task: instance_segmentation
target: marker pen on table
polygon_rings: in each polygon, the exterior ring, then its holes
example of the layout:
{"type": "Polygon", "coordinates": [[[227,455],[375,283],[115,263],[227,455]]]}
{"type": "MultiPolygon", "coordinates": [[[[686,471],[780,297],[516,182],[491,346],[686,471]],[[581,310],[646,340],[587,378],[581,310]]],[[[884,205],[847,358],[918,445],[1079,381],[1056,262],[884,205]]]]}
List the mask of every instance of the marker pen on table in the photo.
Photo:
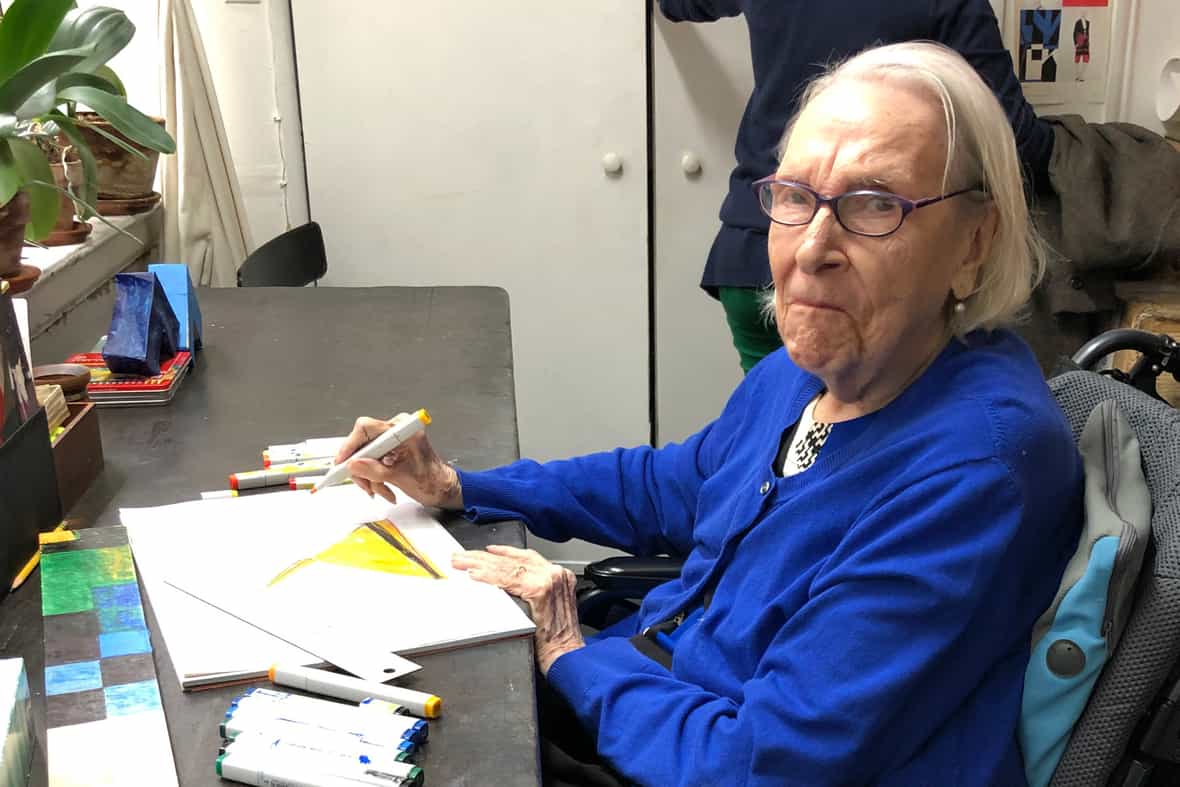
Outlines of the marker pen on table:
{"type": "Polygon", "coordinates": [[[365,714],[352,707],[351,714],[329,713],[313,708],[271,703],[264,700],[244,700],[229,707],[225,715],[225,737],[234,737],[238,731],[266,726],[269,722],[282,721],[357,736],[380,746],[395,746],[402,740],[418,743],[425,742],[430,731],[427,721],[410,716],[365,714]]]}
{"type": "Polygon", "coordinates": [[[237,490],[286,485],[292,477],[323,474],[330,466],[330,461],[325,461],[287,463],[260,470],[247,471],[230,474],[229,481],[231,489],[237,490]]]}
{"type": "Polygon", "coordinates": [[[298,728],[289,725],[275,725],[240,731],[237,735],[226,739],[222,747],[255,748],[282,745],[333,758],[345,758],[356,762],[381,764],[394,763],[409,763],[419,747],[409,742],[402,742],[407,746],[389,747],[369,745],[348,734],[305,728],[298,728]]]}
{"type": "Polygon", "coordinates": [[[204,491],[200,493],[201,499],[210,499],[233,498],[238,497],[238,491],[231,489],[229,490],[220,490],[204,491]]]}
{"type": "Polygon", "coordinates": [[[346,437],[332,437],[330,438],[315,438],[306,440],[301,443],[271,446],[262,452],[264,467],[285,462],[302,461],[321,459],[331,460],[346,440],[346,437]]]}
{"type": "Polygon", "coordinates": [[[288,749],[281,752],[243,748],[219,755],[215,764],[216,774],[222,778],[260,787],[355,787],[359,785],[375,785],[379,787],[400,787],[404,785],[422,785],[424,772],[418,768],[406,775],[386,774],[376,769],[360,770],[366,766],[358,764],[356,772],[343,775],[337,770],[330,769],[323,759],[308,755],[293,754],[288,749]]]}
{"type": "Polygon", "coordinates": [[[370,697],[400,704],[410,713],[427,718],[436,718],[441,715],[442,699],[427,693],[396,687],[308,667],[273,665],[268,672],[269,679],[277,684],[341,699],[359,702],[370,697]]]}
{"type": "Polygon", "coordinates": [[[428,734],[429,726],[427,721],[413,716],[379,710],[369,711],[357,706],[313,700],[305,703],[310,698],[294,697],[289,700],[276,700],[265,697],[245,696],[232,702],[226,713],[270,714],[274,716],[317,722],[336,729],[360,733],[371,730],[375,734],[400,733],[410,730],[416,733],[415,740],[428,734]]]}
{"type": "Polygon", "coordinates": [[[325,478],[313,488],[313,492],[332,485],[339,483],[349,476],[347,461],[358,458],[378,459],[391,451],[397,446],[422,430],[431,423],[431,417],[425,409],[419,409],[408,419],[391,427],[360,448],[343,463],[336,465],[332,465],[325,478]]]}
{"type": "Polygon", "coordinates": [[[227,753],[242,752],[271,753],[285,760],[294,759],[305,760],[309,768],[352,778],[381,777],[411,778],[422,769],[410,762],[398,760],[398,752],[351,749],[337,741],[325,742],[322,738],[306,737],[295,738],[277,732],[267,732],[258,736],[247,736],[230,742],[224,746],[227,753]]]}
{"type": "Polygon", "coordinates": [[[277,702],[286,701],[295,704],[323,710],[338,709],[342,708],[353,711],[363,708],[365,710],[381,710],[389,714],[402,714],[406,711],[403,706],[394,703],[382,701],[365,701],[373,704],[358,706],[343,702],[339,702],[260,687],[252,687],[245,690],[243,694],[234,699],[232,704],[237,704],[244,699],[265,699],[277,702]]]}

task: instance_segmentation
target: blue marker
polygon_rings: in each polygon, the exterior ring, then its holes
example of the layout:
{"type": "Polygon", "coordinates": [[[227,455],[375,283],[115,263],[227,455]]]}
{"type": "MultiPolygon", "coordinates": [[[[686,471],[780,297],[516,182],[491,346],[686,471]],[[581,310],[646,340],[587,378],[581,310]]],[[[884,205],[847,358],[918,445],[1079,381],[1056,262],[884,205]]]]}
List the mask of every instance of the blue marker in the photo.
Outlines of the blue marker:
{"type": "Polygon", "coordinates": [[[409,751],[407,744],[415,745],[425,741],[426,733],[423,728],[411,728],[400,731],[392,730],[368,730],[333,726],[332,722],[310,719],[290,718],[288,714],[278,715],[231,710],[219,728],[223,738],[232,739],[245,732],[260,730],[281,730],[295,734],[304,733],[342,736],[356,743],[371,747],[409,751]]]}
{"type": "Polygon", "coordinates": [[[253,700],[248,698],[243,698],[234,702],[226,712],[225,718],[240,723],[255,723],[261,719],[282,719],[323,729],[339,731],[362,736],[377,741],[393,741],[401,739],[424,743],[429,733],[428,722],[408,716],[398,716],[363,712],[354,707],[340,706],[342,710],[333,709],[328,711],[286,702],[271,702],[264,699],[253,700]]]}
{"type": "Polygon", "coordinates": [[[289,728],[272,727],[243,732],[224,744],[225,750],[246,749],[280,748],[285,752],[298,749],[298,753],[313,753],[319,756],[335,758],[376,768],[382,768],[393,763],[407,763],[414,752],[374,746],[338,733],[301,730],[289,728]]]}

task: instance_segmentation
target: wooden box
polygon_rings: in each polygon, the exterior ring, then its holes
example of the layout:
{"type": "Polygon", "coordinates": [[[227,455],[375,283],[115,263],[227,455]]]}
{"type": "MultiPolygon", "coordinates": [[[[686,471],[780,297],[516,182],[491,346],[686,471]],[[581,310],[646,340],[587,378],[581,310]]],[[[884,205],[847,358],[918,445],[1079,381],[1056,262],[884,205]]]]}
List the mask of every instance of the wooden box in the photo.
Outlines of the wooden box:
{"type": "Polygon", "coordinates": [[[65,516],[103,469],[104,461],[97,409],[94,404],[88,401],[69,403],[70,417],[64,425],[65,431],[52,448],[63,516],[65,516]]]}
{"type": "MultiPolygon", "coordinates": [[[[1123,327],[1138,329],[1158,334],[1165,333],[1180,341],[1180,283],[1165,281],[1121,282],[1116,285],[1116,294],[1124,303],[1123,327]]],[[[1157,378],[1157,389],[1161,396],[1174,406],[1180,407],[1180,385],[1171,374],[1164,373],[1157,378]]],[[[1114,364],[1118,368],[1128,372],[1139,353],[1125,351],[1116,354],[1114,364]]]]}

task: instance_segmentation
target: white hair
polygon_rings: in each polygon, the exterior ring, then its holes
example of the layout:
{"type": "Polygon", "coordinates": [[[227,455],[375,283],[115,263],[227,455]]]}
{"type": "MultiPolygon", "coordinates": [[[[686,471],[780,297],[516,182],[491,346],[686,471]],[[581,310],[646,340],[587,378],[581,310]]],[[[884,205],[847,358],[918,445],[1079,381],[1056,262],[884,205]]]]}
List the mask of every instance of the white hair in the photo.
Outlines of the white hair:
{"type": "Polygon", "coordinates": [[[943,176],[943,192],[978,185],[995,207],[999,218],[988,258],[982,262],[975,290],[965,300],[963,313],[954,313],[948,296],[948,311],[953,331],[961,336],[977,328],[992,329],[1017,320],[1045,271],[1046,253],[1044,244],[1032,224],[1024,195],[1022,176],[1014,135],[1005,113],[995,95],[971,65],[954,50],[933,42],[916,41],[871,48],[829,69],[809,83],[796,114],[786,128],[779,148],[780,160],[798,118],[817,97],[840,82],[898,81],[921,88],[940,101],[945,121],[947,153],[943,176]]]}

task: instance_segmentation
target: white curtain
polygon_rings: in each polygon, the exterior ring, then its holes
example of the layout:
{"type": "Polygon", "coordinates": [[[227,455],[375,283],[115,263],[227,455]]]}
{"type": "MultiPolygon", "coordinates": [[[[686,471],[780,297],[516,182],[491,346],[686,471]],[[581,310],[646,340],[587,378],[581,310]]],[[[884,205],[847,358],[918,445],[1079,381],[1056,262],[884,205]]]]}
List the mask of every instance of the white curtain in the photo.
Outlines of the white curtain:
{"type": "Polygon", "coordinates": [[[165,223],[163,260],[187,263],[193,280],[200,285],[236,286],[236,270],[253,247],[245,205],[231,157],[228,141],[191,0],[157,0],[160,42],[164,67],[161,88],[162,107],[167,127],[177,141],[177,154],[161,157],[165,223]]]}

